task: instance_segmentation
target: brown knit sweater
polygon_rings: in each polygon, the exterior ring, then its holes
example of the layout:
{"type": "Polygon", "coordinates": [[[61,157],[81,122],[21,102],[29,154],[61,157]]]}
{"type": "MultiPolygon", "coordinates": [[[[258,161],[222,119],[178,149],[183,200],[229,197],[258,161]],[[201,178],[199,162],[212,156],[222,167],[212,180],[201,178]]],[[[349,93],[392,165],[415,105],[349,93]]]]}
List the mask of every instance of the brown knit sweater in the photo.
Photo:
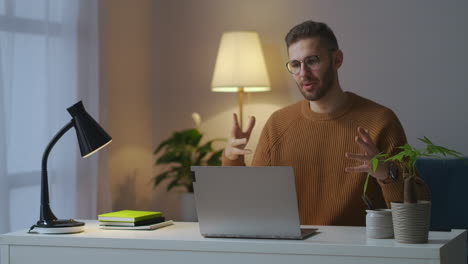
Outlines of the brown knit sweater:
{"type": "MultiPolygon", "coordinates": [[[[274,112],[265,125],[259,140],[252,163],[253,166],[293,166],[295,175],[300,219],[301,224],[314,225],[344,225],[361,226],[365,225],[365,205],[361,199],[366,173],[346,173],[344,168],[361,165],[359,161],[352,160],[345,157],[345,152],[358,153],[364,153],[354,140],[359,126],[368,129],[371,136],[380,151],[391,154],[397,151],[396,147],[407,143],[404,131],[397,117],[390,109],[348,91],[346,104],[335,112],[328,114],[320,114],[311,111],[307,99],[274,112]]],[[[367,194],[377,208],[387,208],[390,201],[403,200],[403,182],[401,176],[396,183],[385,184],[371,177],[368,185],[367,194]]],[[[245,166],[243,156],[233,162],[223,155],[223,166],[245,166]]],[[[419,178],[417,186],[419,199],[428,199],[429,195],[424,187],[424,183],[419,178]]]]}

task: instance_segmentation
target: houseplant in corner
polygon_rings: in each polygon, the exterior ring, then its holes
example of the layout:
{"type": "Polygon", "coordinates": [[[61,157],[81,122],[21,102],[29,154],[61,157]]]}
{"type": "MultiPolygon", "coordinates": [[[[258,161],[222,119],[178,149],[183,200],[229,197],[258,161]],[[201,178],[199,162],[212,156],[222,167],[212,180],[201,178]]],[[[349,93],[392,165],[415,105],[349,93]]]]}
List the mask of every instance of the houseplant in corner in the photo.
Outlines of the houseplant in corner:
{"type": "MultiPolygon", "coordinates": [[[[187,129],[175,132],[168,138],[160,143],[155,149],[154,154],[158,156],[155,165],[162,168],[161,172],[153,178],[155,187],[168,180],[167,192],[176,187],[181,187],[193,197],[193,189],[191,171],[191,166],[217,166],[221,165],[221,161],[222,149],[216,151],[213,147],[213,143],[219,141],[224,141],[224,139],[215,139],[202,143],[203,134],[199,131],[201,120],[200,116],[196,113],[193,113],[192,116],[196,124],[196,128],[187,129]]],[[[190,216],[188,220],[196,220],[195,217],[190,216]]]]}
{"type": "Polygon", "coordinates": [[[401,170],[401,174],[404,180],[404,201],[395,201],[391,202],[393,224],[396,241],[402,243],[426,243],[428,240],[428,235],[430,220],[430,211],[431,205],[430,201],[418,201],[416,197],[415,184],[415,180],[417,176],[416,163],[417,159],[422,157],[433,158],[444,158],[449,156],[463,159],[462,154],[458,152],[435,144],[425,136],[424,138],[417,138],[425,144],[425,148],[421,149],[417,149],[407,144],[397,148],[402,150],[393,156],[389,156],[381,153],[375,156],[371,161],[373,171],[376,171],[380,158],[384,157],[384,162],[393,162],[398,164],[401,170]]]}

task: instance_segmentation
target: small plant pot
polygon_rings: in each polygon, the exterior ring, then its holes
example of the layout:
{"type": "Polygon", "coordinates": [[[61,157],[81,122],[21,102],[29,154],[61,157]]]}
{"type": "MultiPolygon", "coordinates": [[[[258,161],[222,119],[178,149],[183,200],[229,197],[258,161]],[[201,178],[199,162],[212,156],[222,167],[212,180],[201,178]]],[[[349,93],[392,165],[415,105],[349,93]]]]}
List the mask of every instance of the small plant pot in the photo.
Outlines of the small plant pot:
{"type": "Polygon", "coordinates": [[[198,220],[197,213],[195,205],[195,202],[194,193],[182,192],[181,195],[180,200],[181,220],[187,222],[197,222],[198,220]]]}
{"type": "Polygon", "coordinates": [[[400,243],[412,244],[427,243],[428,239],[430,220],[431,201],[419,201],[416,203],[391,202],[392,214],[394,228],[395,240],[400,243]]]}
{"type": "Polygon", "coordinates": [[[393,238],[394,236],[393,224],[392,217],[392,213],[391,209],[378,209],[376,210],[366,210],[367,213],[366,218],[366,234],[368,238],[374,238],[378,239],[385,238],[393,238]]]}

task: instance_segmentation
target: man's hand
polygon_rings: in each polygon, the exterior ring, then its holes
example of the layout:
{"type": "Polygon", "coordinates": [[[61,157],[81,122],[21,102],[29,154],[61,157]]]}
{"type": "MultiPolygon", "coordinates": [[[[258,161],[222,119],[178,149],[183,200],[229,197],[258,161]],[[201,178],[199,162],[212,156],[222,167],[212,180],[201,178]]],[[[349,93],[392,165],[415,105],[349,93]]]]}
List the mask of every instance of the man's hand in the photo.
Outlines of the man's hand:
{"type": "Polygon", "coordinates": [[[244,149],[250,137],[252,131],[255,124],[255,117],[251,116],[249,119],[248,127],[245,132],[241,129],[238,121],[237,114],[233,114],[234,121],[233,126],[231,132],[231,138],[226,146],[224,154],[228,159],[233,160],[238,159],[240,155],[245,155],[253,153],[250,149],[244,149]]]}
{"type": "Polygon", "coordinates": [[[358,126],[358,136],[355,137],[355,141],[364,152],[364,154],[358,154],[346,152],[345,157],[363,162],[363,164],[355,167],[349,167],[345,168],[345,172],[364,172],[368,173],[377,179],[384,181],[384,180],[388,179],[388,165],[382,162],[380,162],[376,172],[375,173],[372,169],[370,160],[376,155],[380,153],[370,137],[368,130],[358,126]]]}

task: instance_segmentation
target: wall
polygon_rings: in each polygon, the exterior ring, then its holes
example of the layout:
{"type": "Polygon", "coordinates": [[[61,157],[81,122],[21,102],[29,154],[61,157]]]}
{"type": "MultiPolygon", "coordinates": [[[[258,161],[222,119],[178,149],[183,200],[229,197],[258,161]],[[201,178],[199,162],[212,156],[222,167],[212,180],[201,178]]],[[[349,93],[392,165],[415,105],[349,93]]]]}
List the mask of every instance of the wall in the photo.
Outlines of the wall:
{"type": "Polygon", "coordinates": [[[151,196],[153,191],[151,186],[152,164],[153,131],[152,91],[154,87],[153,72],[153,16],[153,1],[149,0],[130,1],[126,0],[103,0],[101,4],[102,52],[104,97],[106,101],[107,123],[106,129],[113,138],[113,142],[109,146],[107,154],[112,210],[129,209],[152,210],[151,196]]]}

